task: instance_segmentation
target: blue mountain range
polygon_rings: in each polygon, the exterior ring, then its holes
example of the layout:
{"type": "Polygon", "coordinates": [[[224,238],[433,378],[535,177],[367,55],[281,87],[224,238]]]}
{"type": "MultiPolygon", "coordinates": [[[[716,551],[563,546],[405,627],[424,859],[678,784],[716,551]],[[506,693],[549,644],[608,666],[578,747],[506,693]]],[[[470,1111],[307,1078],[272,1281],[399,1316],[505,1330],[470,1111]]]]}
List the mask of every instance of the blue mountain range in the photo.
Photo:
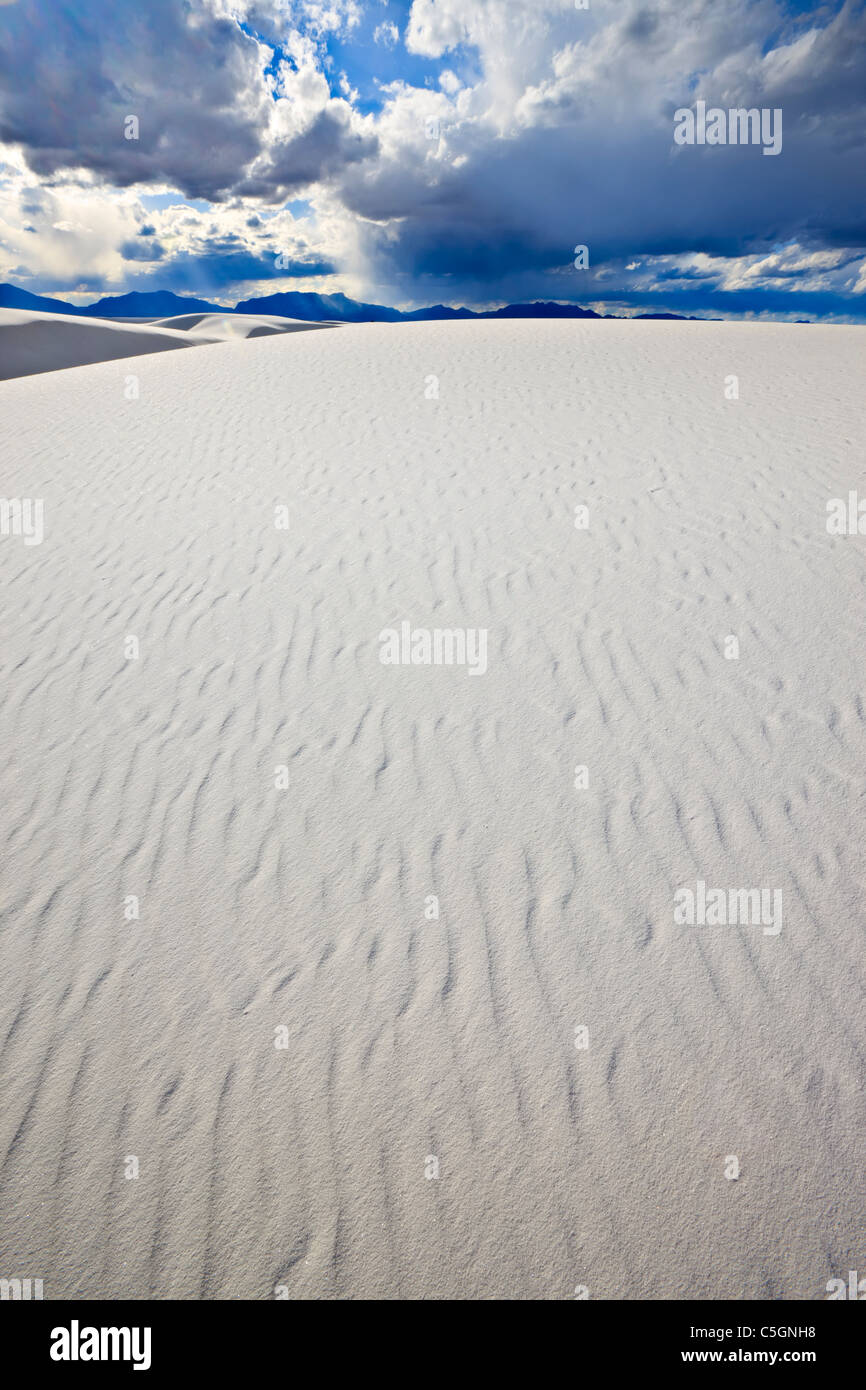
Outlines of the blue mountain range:
{"type": "MultiPolygon", "coordinates": [[[[193,297],[181,296],[169,291],[135,292],[103,298],[83,308],[55,298],[37,295],[7,283],[0,285],[0,308],[25,309],[85,317],[154,319],[192,313],[234,313],[275,315],[311,322],[331,321],[348,323],[515,318],[596,319],[619,317],[615,315],[601,315],[590,309],[550,301],[509,305],[493,310],[477,311],[438,305],[407,312],[385,306],[354,301],[341,293],[284,292],[238,302],[233,308],[193,297]]],[[[669,313],[636,315],[648,319],[678,319],[688,317],[669,313]]]]}

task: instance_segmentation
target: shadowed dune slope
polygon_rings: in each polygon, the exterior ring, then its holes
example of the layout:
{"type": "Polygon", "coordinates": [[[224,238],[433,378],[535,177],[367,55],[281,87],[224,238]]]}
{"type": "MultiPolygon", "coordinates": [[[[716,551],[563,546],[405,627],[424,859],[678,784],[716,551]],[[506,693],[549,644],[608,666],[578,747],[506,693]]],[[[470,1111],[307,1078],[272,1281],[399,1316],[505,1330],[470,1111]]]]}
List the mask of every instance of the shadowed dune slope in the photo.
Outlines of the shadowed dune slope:
{"type": "Polygon", "coordinates": [[[82,318],[23,310],[0,310],[0,380],[180,348],[322,328],[330,325],[308,323],[273,316],[193,314],[164,319],[134,320],[82,318]]]}

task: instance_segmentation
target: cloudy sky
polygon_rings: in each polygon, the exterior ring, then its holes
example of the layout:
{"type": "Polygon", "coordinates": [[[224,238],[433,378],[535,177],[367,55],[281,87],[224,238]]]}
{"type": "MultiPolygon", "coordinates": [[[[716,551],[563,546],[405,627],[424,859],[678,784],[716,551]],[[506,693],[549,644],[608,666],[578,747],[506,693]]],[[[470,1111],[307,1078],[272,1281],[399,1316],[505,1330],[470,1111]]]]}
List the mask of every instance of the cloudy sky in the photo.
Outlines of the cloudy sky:
{"type": "Polygon", "coordinates": [[[225,303],[286,289],[319,290],[408,308],[441,302],[479,307],[539,298],[572,301],[615,312],[668,309],[684,313],[863,320],[866,307],[866,0],[587,0],[434,0],[0,0],[0,280],[81,303],[131,289],[168,289],[225,303]],[[700,100],[712,106],[782,109],[783,151],[766,157],[760,145],[677,145],[674,112],[700,100]],[[589,247],[589,268],[574,268],[575,246],[589,247]]]}

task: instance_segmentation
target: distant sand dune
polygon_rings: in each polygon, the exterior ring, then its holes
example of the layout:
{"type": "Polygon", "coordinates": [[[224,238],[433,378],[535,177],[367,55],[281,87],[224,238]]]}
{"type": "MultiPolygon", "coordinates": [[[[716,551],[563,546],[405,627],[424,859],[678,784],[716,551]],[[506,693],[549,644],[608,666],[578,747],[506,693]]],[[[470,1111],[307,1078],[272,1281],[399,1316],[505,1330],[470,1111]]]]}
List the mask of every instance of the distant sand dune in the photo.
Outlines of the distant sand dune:
{"type": "Polygon", "coordinates": [[[352,1297],[570,1298],[582,1284],[593,1298],[823,1298],[826,1280],[863,1266],[863,1152],[866,539],[827,535],[825,504],[862,482],[864,329],[775,325],[528,321],[343,327],[339,332],[226,344],[219,352],[140,357],[140,399],[125,401],[120,362],[0,386],[5,496],[45,499],[43,544],[0,536],[4,613],[0,665],[2,916],[0,920],[0,1270],[45,1278],[45,1296],[191,1298],[352,1297]],[[783,890],[784,928],[677,926],[673,894],[697,882],[783,890]],[[379,633],[406,620],[418,627],[488,629],[489,670],[381,664],[379,633]],[[739,400],[724,399],[727,374],[739,375],[739,400]]]}
{"type": "Polygon", "coordinates": [[[331,326],[269,316],[199,313],[159,319],[127,320],[86,318],[24,310],[0,309],[0,380],[180,348],[322,328],[331,326]]]}
{"type": "Polygon", "coordinates": [[[201,334],[210,339],[231,340],[334,327],[332,323],[319,323],[268,315],[198,313],[174,316],[153,321],[154,326],[172,330],[183,330],[191,334],[201,334]]]}

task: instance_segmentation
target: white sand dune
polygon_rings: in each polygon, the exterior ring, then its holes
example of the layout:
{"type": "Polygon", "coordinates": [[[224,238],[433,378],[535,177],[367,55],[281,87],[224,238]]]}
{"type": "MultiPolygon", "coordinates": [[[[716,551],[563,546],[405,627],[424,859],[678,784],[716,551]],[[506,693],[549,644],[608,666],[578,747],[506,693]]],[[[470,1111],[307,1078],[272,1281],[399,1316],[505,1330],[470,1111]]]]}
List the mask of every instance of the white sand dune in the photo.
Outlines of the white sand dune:
{"type": "Polygon", "coordinates": [[[186,1298],[369,1297],[590,1298],[824,1298],[827,1280],[863,1266],[864,842],[866,838],[865,537],[828,535],[825,503],[863,484],[863,329],[784,325],[527,321],[373,326],[139,359],[140,399],[124,400],[122,362],[0,386],[5,496],[45,500],[42,544],[2,535],[3,912],[0,921],[0,1268],[45,1279],[45,1296],[186,1298]],[[783,927],[677,925],[673,895],[694,883],[783,890],[783,927]],[[487,629],[488,668],[382,665],[379,633],[406,620],[415,627],[487,629]],[[739,376],[739,400],[724,399],[728,375],[739,376]]]}
{"type": "Polygon", "coordinates": [[[184,330],[190,337],[203,336],[209,341],[227,341],[334,327],[332,322],[313,322],[272,315],[228,314],[199,313],[173,316],[152,321],[155,326],[171,330],[184,330]]]}
{"type": "Polygon", "coordinates": [[[332,326],[273,316],[203,314],[180,315],[167,318],[134,320],[87,318],[25,310],[0,309],[0,380],[175,349],[332,326]]]}

